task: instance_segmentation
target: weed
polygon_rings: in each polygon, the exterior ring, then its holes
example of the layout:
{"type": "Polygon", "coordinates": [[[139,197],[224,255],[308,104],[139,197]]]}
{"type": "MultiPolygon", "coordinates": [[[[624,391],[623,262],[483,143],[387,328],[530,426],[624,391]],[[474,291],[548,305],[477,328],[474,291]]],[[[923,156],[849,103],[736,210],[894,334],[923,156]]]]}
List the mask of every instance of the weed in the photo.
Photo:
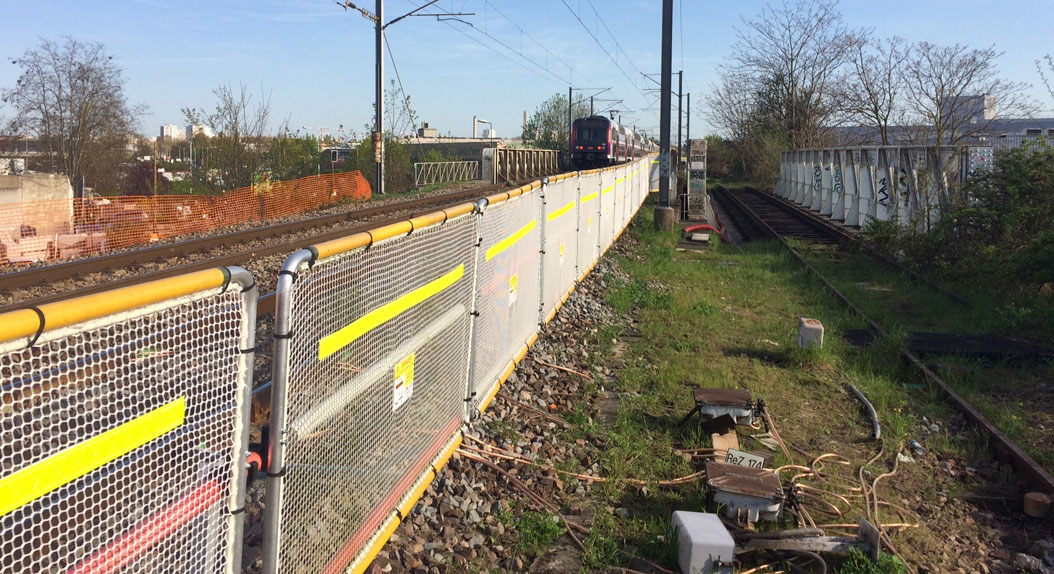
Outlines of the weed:
{"type": "Polygon", "coordinates": [[[856,548],[852,548],[846,560],[838,567],[837,574],[906,574],[906,567],[895,556],[888,554],[882,554],[876,562],[856,548]]]}
{"type": "Polygon", "coordinates": [[[583,541],[584,550],[583,557],[583,568],[587,570],[598,569],[618,563],[621,559],[620,549],[622,545],[617,536],[618,525],[613,515],[603,510],[598,510],[588,536],[583,541]]]}
{"type": "Polygon", "coordinates": [[[536,556],[555,541],[564,531],[563,525],[559,521],[558,517],[533,511],[525,511],[515,522],[513,526],[515,534],[515,541],[514,546],[517,551],[531,557],[536,556]]]}

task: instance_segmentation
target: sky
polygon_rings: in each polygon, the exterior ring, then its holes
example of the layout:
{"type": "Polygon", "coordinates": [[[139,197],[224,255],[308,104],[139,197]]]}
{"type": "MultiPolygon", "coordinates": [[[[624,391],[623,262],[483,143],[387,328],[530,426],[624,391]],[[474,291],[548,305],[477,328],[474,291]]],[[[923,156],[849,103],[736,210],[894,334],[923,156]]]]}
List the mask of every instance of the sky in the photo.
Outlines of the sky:
{"type": "MultiPolygon", "coordinates": [[[[332,0],[177,1],[143,0],[52,2],[0,0],[5,26],[0,45],[0,88],[13,86],[20,71],[10,60],[45,39],[73,38],[102,44],[123,69],[127,101],[146,106],[139,132],[154,137],[162,124],[184,125],[182,107],[213,108],[215,87],[246,85],[256,101],[269,96],[272,132],[285,123],[292,129],[317,133],[319,126],[335,133],[340,125],[361,135],[373,114],[375,37],[372,22],[332,0]]],[[[661,0],[442,0],[422,13],[466,12],[462,22],[415,16],[395,23],[385,31],[395,61],[385,56],[386,82],[395,78],[394,67],[420,119],[444,135],[471,136],[473,115],[488,121],[502,138],[520,135],[524,110],[531,114],[542,101],[573,86],[576,98],[609,89],[596,97],[596,108],[617,108],[624,122],[657,135],[659,121],[657,85],[643,76],[660,72],[661,0]]],[[[841,0],[840,9],[850,28],[871,28],[878,37],[898,35],[908,40],[985,47],[992,45],[1004,53],[998,63],[1004,78],[1035,85],[1030,93],[1052,117],[1054,104],[1041,85],[1034,61],[1053,50],[1048,25],[1054,18],[1054,0],[841,0]]],[[[704,95],[718,80],[719,65],[726,62],[743,21],[759,15],[766,1],[674,0],[673,70],[683,70],[683,93],[692,95],[691,133],[696,136],[711,132],[703,110],[704,95]]],[[[386,0],[385,21],[415,9],[427,0],[386,0]]],[[[359,5],[374,12],[377,0],[363,0],[359,5]]],[[[0,107],[0,118],[11,118],[11,109],[0,107]]]]}

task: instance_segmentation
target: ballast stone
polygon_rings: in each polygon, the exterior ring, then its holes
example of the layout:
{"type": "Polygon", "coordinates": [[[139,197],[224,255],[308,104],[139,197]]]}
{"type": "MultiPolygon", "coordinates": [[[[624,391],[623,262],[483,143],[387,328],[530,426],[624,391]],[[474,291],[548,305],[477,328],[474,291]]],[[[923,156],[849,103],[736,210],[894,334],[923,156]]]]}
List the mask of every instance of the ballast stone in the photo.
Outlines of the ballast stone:
{"type": "Polygon", "coordinates": [[[674,511],[672,519],[673,525],[676,530],[678,539],[678,559],[681,570],[686,574],[707,574],[714,572],[721,574],[731,574],[735,543],[727,529],[716,514],[684,511],[674,511]]]}
{"type": "Polygon", "coordinates": [[[800,348],[804,349],[813,346],[821,349],[823,345],[824,328],[822,324],[819,320],[809,318],[801,317],[799,323],[798,343],[800,348]]]}

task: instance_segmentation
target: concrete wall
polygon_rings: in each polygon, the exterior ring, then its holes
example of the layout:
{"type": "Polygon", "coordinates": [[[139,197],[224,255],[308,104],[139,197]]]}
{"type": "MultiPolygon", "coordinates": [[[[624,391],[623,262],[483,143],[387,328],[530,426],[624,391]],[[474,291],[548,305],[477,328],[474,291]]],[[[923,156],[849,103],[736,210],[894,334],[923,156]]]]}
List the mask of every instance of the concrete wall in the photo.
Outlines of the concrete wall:
{"type": "Polygon", "coordinates": [[[23,224],[35,227],[40,234],[52,234],[66,230],[73,215],[73,190],[65,175],[35,173],[19,175],[0,175],[0,231],[12,232],[23,224]]]}

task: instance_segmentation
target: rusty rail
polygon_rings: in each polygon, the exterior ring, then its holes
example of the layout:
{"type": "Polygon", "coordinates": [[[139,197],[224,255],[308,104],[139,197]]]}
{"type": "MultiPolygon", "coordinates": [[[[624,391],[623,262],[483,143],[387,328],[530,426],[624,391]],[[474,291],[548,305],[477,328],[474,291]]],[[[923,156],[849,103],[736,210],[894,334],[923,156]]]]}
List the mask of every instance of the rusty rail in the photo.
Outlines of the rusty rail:
{"type": "MultiPolygon", "coordinates": [[[[232,247],[244,243],[266,239],[317,227],[366,219],[390,213],[431,209],[438,205],[455,203],[484,196],[497,189],[505,189],[504,183],[451,193],[317,217],[242,231],[206,237],[84,260],[29,269],[0,275],[0,286],[7,291],[61,281],[138,264],[157,261],[223,247],[232,247]]],[[[98,283],[71,291],[53,293],[0,306],[0,312],[32,307],[70,297],[95,293],[115,288],[213,267],[240,264],[253,259],[287,252],[319,242],[376,227],[379,223],[375,221],[257,248],[247,249],[200,261],[98,283]]],[[[273,297],[263,296],[260,301],[259,314],[273,311],[273,297]]],[[[391,219],[405,219],[403,215],[391,219]]]]}
{"type": "MultiPolygon", "coordinates": [[[[997,451],[1010,459],[1013,465],[1039,487],[1049,493],[1054,493],[1054,477],[996,427],[979,411],[955,391],[938,375],[930,369],[913,353],[904,347],[901,351],[902,356],[927,380],[937,386],[965,416],[969,420],[988,434],[997,451]]],[[[855,314],[862,318],[874,332],[887,339],[889,335],[882,327],[867,315],[829,280],[807,261],[780,235],[747,207],[733,194],[720,187],[719,193],[722,198],[735,204],[745,212],[752,214],[754,221],[764,227],[775,238],[803,265],[819,278],[834,295],[855,314]]]]}

